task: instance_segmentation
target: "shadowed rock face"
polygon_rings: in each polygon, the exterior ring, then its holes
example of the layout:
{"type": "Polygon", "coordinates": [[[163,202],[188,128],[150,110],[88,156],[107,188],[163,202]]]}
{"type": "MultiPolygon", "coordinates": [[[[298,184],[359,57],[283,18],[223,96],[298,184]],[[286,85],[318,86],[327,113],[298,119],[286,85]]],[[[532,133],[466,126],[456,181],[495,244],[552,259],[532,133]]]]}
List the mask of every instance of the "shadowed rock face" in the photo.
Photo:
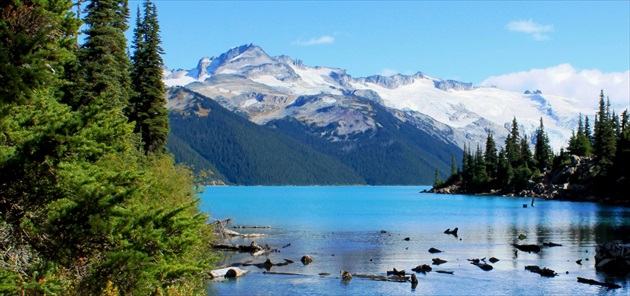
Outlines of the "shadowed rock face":
{"type": "Polygon", "coordinates": [[[603,271],[607,273],[623,275],[630,273],[630,244],[622,244],[606,243],[606,244],[597,245],[595,259],[595,268],[599,271],[603,271]]]}

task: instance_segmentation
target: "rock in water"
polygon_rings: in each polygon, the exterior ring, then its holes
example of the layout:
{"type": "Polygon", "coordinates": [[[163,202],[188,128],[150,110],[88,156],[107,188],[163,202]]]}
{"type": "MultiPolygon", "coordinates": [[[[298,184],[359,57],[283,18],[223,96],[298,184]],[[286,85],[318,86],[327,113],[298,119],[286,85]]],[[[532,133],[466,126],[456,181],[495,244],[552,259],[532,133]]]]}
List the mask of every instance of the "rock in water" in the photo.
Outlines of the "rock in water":
{"type": "Polygon", "coordinates": [[[447,262],[448,261],[438,258],[433,258],[432,261],[433,261],[433,265],[439,265],[447,262]]]}
{"type": "Polygon", "coordinates": [[[630,273],[630,244],[621,244],[607,243],[598,245],[596,249],[595,262],[595,266],[596,270],[612,274],[618,274],[622,275],[630,273]]]}
{"type": "Polygon", "coordinates": [[[308,255],[304,255],[301,259],[301,262],[305,265],[307,265],[313,262],[314,261],[312,257],[308,255]]]}
{"type": "Polygon", "coordinates": [[[341,270],[343,271],[340,271],[341,276],[343,281],[348,281],[352,279],[352,274],[349,272],[345,270],[341,270]]]}
{"type": "Polygon", "coordinates": [[[439,253],[443,251],[440,250],[435,248],[431,248],[427,251],[430,253],[439,253]]]}
{"type": "Polygon", "coordinates": [[[425,264],[421,265],[419,265],[411,270],[415,272],[420,272],[424,273],[432,271],[432,269],[429,265],[425,264]]]}

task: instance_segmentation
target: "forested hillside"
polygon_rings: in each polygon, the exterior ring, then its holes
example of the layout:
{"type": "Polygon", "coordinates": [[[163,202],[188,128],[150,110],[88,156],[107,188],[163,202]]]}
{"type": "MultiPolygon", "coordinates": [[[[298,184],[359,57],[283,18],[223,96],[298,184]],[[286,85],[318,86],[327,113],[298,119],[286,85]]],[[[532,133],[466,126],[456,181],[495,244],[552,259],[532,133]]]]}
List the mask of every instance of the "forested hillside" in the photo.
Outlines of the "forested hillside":
{"type": "Polygon", "coordinates": [[[212,100],[184,88],[175,88],[170,91],[170,97],[192,96],[189,100],[196,102],[184,112],[170,112],[171,132],[168,145],[178,161],[191,164],[198,170],[215,168],[220,175],[210,176],[211,180],[221,180],[222,175],[227,183],[242,185],[323,185],[364,184],[363,180],[347,166],[324,154],[316,151],[278,132],[250,122],[246,119],[227,110],[212,100]]]}

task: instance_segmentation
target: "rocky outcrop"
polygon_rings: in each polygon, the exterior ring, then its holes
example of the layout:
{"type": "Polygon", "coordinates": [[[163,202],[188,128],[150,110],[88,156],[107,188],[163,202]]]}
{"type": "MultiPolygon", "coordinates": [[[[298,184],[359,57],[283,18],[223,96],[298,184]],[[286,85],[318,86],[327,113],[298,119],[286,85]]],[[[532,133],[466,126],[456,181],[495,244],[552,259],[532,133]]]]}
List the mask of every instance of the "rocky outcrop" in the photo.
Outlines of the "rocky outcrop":
{"type": "Polygon", "coordinates": [[[614,274],[626,274],[630,273],[630,244],[621,244],[607,243],[596,246],[595,265],[596,270],[614,274]]]}
{"type": "Polygon", "coordinates": [[[507,188],[489,189],[483,192],[471,192],[462,186],[461,182],[437,188],[433,188],[427,191],[427,193],[448,194],[467,194],[490,195],[500,195],[513,197],[518,196],[522,196],[547,199],[612,203],[616,205],[630,206],[630,199],[614,199],[607,195],[603,197],[597,196],[593,188],[595,187],[600,169],[594,163],[591,157],[582,157],[571,154],[565,164],[551,171],[544,172],[538,178],[529,181],[525,189],[519,190],[512,188],[507,188]]]}

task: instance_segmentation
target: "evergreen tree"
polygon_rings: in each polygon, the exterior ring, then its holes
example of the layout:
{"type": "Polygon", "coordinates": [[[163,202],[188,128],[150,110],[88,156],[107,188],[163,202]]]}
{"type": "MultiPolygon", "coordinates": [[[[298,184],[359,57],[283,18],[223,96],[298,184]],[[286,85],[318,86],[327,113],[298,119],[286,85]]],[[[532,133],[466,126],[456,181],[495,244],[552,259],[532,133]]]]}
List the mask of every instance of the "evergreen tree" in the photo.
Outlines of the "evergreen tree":
{"type": "Polygon", "coordinates": [[[434,187],[435,186],[437,186],[441,184],[441,182],[439,174],[439,168],[436,168],[435,175],[434,187]]]}
{"type": "Polygon", "coordinates": [[[589,143],[589,149],[590,147],[588,154],[584,154],[586,155],[590,155],[592,152],[592,147],[594,139],[593,136],[588,116],[585,116],[584,123],[584,134],[589,143]]]}
{"type": "MultiPolygon", "coordinates": [[[[0,117],[0,250],[0,294],[63,294],[96,295],[112,293],[145,295],[156,294],[175,285],[200,284],[201,275],[208,269],[208,229],[205,223],[206,216],[199,213],[192,176],[186,168],[175,166],[171,157],[166,155],[145,156],[136,149],[132,127],[122,112],[125,87],[120,79],[128,69],[98,69],[93,62],[99,60],[111,62],[117,49],[100,46],[86,46],[84,50],[101,48],[86,60],[78,60],[74,54],[79,23],[71,12],[72,3],[68,1],[0,1],[0,69],[12,74],[3,77],[0,117]],[[79,92],[61,92],[67,84],[65,70],[73,65],[90,74],[87,85],[74,85],[79,92]],[[78,100],[71,96],[81,92],[78,100]]],[[[125,46],[124,34],[121,43],[114,42],[102,32],[122,32],[125,20],[100,22],[96,16],[107,12],[97,10],[100,1],[92,1],[87,17],[91,19],[86,42],[94,45],[99,38],[113,46],[125,46]]]]}
{"type": "Polygon", "coordinates": [[[486,141],[484,158],[486,166],[486,171],[489,178],[496,178],[497,174],[498,159],[497,152],[496,143],[493,138],[492,134],[488,133],[486,141]]]}
{"type": "Polygon", "coordinates": [[[458,166],[457,166],[454,154],[453,153],[451,160],[451,176],[455,177],[458,173],[458,166]]]}
{"type": "Polygon", "coordinates": [[[480,146],[478,146],[473,159],[474,166],[473,170],[473,174],[471,182],[473,187],[477,190],[484,189],[485,185],[488,181],[488,175],[486,169],[486,164],[482,150],[480,146]]]}
{"type": "Polygon", "coordinates": [[[162,71],[163,61],[161,57],[163,53],[160,43],[159,26],[156,7],[150,0],[145,0],[144,5],[144,17],[141,16],[139,7],[134,34],[133,44],[134,52],[131,58],[132,64],[131,78],[132,87],[135,92],[130,101],[129,121],[136,121],[135,133],[140,134],[145,152],[147,153],[163,151],[169,129],[168,111],[165,106],[164,85],[162,79],[162,71]]]}
{"type": "Polygon", "coordinates": [[[512,167],[516,167],[520,164],[521,160],[521,156],[520,137],[518,129],[518,123],[514,117],[511,127],[511,131],[506,138],[505,144],[505,148],[506,156],[508,160],[512,167]]]}
{"type": "Polygon", "coordinates": [[[612,119],[610,113],[610,102],[605,103],[603,89],[600,94],[599,110],[596,117],[593,150],[596,163],[605,171],[611,166],[616,150],[616,139],[612,119]]]}
{"type": "Polygon", "coordinates": [[[519,165],[519,167],[526,166],[529,168],[533,168],[534,167],[533,162],[533,158],[528,139],[527,135],[524,135],[521,139],[520,145],[521,151],[520,150],[521,159],[519,165]]]}
{"type": "Polygon", "coordinates": [[[497,176],[497,183],[504,187],[508,186],[512,183],[514,175],[512,167],[507,158],[506,152],[505,152],[504,148],[500,148],[498,155],[497,176]]]}
{"type": "MultiPolygon", "coordinates": [[[[549,138],[544,130],[543,121],[541,117],[540,121],[540,125],[536,132],[536,139],[534,155],[534,160],[536,165],[540,172],[545,172],[551,168],[551,164],[552,154],[551,147],[549,143],[549,138]]],[[[580,119],[581,122],[581,116],[580,119]]]]}
{"type": "Polygon", "coordinates": [[[131,87],[129,73],[130,63],[126,50],[127,46],[124,32],[128,29],[127,22],[129,12],[126,0],[94,0],[89,2],[84,11],[86,15],[84,21],[87,28],[84,32],[86,36],[85,41],[79,53],[79,58],[81,70],[81,74],[84,78],[84,85],[78,85],[85,91],[79,101],[72,102],[75,108],[84,107],[89,110],[88,116],[99,111],[94,109],[106,107],[111,108],[128,108],[131,87]]]}

